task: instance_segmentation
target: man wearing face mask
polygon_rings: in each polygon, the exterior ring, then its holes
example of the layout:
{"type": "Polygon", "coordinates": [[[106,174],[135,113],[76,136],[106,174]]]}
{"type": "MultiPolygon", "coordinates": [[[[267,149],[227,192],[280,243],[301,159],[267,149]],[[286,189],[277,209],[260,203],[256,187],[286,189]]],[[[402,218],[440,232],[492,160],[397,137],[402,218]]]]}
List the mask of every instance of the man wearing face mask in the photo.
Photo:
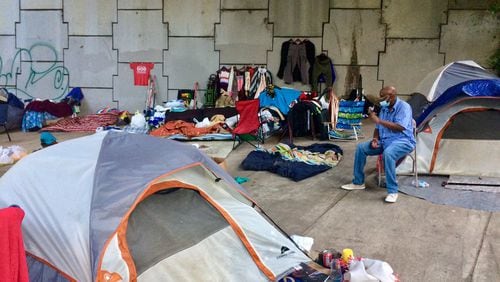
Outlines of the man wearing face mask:
{"type": "Polygon", "coordinates": [[[414,149],[416,143],[413,133],[412,111],[410,105],[396,96],[396,89],[392,86],[387,86],[380,90],[380,105],[381,109],[378,117],[374,112],[370,111],[369,116],[376,125],[372,140],[358,144],[355,152],[354,169],[354,177],[352,183],[341,186],[342,189],[351,190],[356,190],[365,189],[364,179],[365,180],[364,170],[367,156],[378,155],[382,154],[386,176],[386,185],[388,194],[384,201],[391,203],[396,203],[398,196],[398,186],[396,178],[396,162],[414,149]]]}

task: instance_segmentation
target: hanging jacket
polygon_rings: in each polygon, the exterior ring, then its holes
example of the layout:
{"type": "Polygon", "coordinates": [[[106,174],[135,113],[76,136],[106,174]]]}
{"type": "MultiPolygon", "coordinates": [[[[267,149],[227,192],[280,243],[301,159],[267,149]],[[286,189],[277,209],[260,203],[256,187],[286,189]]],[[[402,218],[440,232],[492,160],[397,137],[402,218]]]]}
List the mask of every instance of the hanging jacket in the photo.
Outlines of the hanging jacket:
{"type": "Polygon", "coordinates": [[[323,76],[325,80],[326,87],[331,87],[335,80],[335,72],[333,68],[333,62],[329,57],[324,54],[321,54],[317,56],[313,66],[312,73],[311,81],[312,91],[318,91],[318,82],[321,76],[323,76]]]}

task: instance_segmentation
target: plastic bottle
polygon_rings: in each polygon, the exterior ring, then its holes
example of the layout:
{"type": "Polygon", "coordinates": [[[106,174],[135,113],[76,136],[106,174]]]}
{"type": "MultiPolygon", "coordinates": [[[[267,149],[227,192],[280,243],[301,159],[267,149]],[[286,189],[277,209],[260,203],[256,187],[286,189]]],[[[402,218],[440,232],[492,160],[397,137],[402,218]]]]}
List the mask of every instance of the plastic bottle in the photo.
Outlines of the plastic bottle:
{"type": "MultiPolygon", "coordinates": [[[[422,180],[419,180],[418,183],[418,187],[421,188],[425,188],[429,187],[429,185],[426,181],[422,180]]],[[[413,184],[415,187],[416,182],[415,184],[415,180],[413,180],[412,182],[412,186],[413,184]]]]}

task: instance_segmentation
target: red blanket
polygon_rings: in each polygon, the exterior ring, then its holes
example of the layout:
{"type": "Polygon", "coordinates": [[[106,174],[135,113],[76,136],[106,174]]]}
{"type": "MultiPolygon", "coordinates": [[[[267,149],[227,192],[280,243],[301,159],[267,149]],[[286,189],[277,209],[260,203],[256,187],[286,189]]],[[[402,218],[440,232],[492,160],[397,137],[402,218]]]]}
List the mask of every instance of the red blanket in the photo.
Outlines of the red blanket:
{"type": "Polygon", "coordinates": [[[26,106],[25,111],[47,112],[54,116],[59,117],[64,117],[69,116],[73,114],[72,107],[68,104],[64,102],[60,102],[56,103],[46,100],[40,101],[36,100],[31,102],[26,106]]]}
{"type": "Polygon", "coordinates": [[[21,227],[22,220],[24,217],[24,212],[21,208],[13,207],[9,208],[0,209],[0,276],[1,274],[0,281],[19,282],[29,281],[28,274],[25,251],[23,241],[21,227]]]}
{"type": "Polygon", "coordinates": [[[219,131],[220,126],[221,125],[217,123],[209,127],[200,128],[196,128],[194,123],[192,123],[180,120],[175,121],[170,121],[166,123],[162,126],[150,132],[150,135],[158,137],[167,137],[171,135],[178,134],[182,134],[189,138],[193,137],[200,136],[210,133],[215,133],[219,131]]]}
{"type": "Polygon", "coordinates": [[[86,132],[90,132],[94,131],[99,127],[113,125],[117,123],[118,114],[114,113],[103,113],[101,114],[96,114],[79,117],[67,118],[60,120],[53,125],[43,128],[42,131],[56,131],[71,132],[75,131],[86,132]]]}

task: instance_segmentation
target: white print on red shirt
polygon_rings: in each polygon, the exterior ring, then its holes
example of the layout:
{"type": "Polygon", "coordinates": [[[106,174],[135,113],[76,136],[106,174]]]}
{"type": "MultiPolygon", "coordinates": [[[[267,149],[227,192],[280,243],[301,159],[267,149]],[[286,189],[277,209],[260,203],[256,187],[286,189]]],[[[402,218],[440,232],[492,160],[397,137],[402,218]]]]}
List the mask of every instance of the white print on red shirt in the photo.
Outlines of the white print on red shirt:
{"type": "Polygon", "coordinates": [[[155,68],[153,63],[147,63],[133,62],[135,63],[130,63],[130,68],[133,69],[134,75],[134,85],[147,86],[148,84],[151,69],[155,68]]]}

